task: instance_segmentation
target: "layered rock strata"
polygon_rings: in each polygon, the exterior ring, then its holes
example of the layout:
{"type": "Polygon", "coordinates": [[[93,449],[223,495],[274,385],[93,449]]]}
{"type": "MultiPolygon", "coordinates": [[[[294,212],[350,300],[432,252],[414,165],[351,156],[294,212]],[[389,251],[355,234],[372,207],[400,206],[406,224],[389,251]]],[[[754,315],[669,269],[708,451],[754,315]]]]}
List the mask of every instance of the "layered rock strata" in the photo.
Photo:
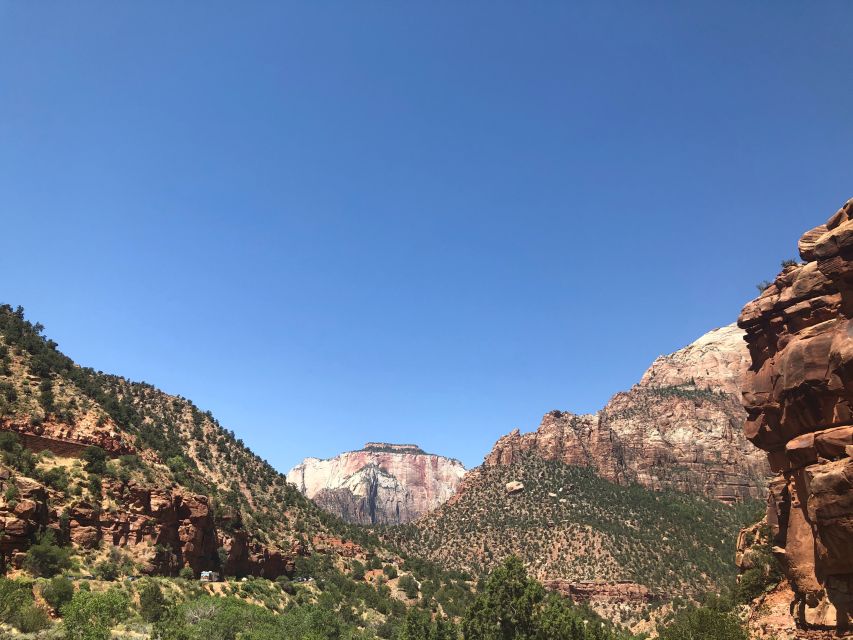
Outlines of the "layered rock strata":
{"type": "Polygon", "coordinates": [[[557,579],[543,581],[543,585],[546,589],[555,591],[568,598],[577,604],[613,603],[618,604],[627,603],[638,604],[644,604],[661,601],[663,596],[655,594],[644,585],[628,581],[595,581],[573,582],[557,579]]]}
{"type": "Polygon", "coordinates": [[[66,539],[78,549],[94,549],[105,543],[127,550],[140,564],[143,573],[175,575],[183,567],[190,567],[197,575],[203,570],[218,570],[236,576],[252,575],[273,578],[294,571],[294,557],[305,550],[296,547],[285,553],[269,548],[250,537],[239,521],[232,519],[226,532],[217,527],[207,496],[188,494],[176,489],[149,488],[108,479],[104,481],[103,493],[116,502],[118,509],[103,509],[102,505],[79,501],[62,510],[52,505],[51,493],[55,493],[35,480],[3,471],[0,475],[0,492],[15,499],[0,498],[0,553],[4,562],[19,566],[35,534],[42,529],[52,529],[60,540],[66,539]]]}
{"type": "Polygon", "coordinates": [[[323,509],[350,522],[361,524],[397,524],[415,519],[437,507],[453,495],[465,472],[463,465],[457,460],[426,453],[415,445],[400,445],[381,443],[368,443],[362,450],[344,453],[329,459],[308,458],[288,472],[286,479],[323,509]]]}
{"type": "Polygon", "coordinates": [[[740,378],[750,363],[742,332],[734,324],[712,331],[675,353],[657,358],[638,383],[628,391],[618,393],[595,415],[578,415],[557,410],[546,414],[536,432],[523,434],[517,429],[499,440],[483,462],[487,465],[510,464],[524,452],[532,451],[542,458],[593,468],[603,477],[618,483],[637,482],[654,489],[668,488],[704,494],[725,502],[735,502],[763,496],[767,465],[761,454],[743,436],[742,425],[746,415],[740,403],[740,378]]]}
{"type": "Polygon", "coordinates": [[[744,429],[747,438],[766,452],[772,470],[777,474],[769,484],[768,522],[771,528],[774,553],[785,571],[794,595],[791,606],[798,624],[806,628],[826,628],[849,634],[853,610],[853,408],[853,199],[823,224],[807,232],[799,241],[799,252],[805,263],[787,266],[758,298],[745,306],[738,323],[745,332],[752,363],[743,382],[743,400],[748,416],[744,429]]]}

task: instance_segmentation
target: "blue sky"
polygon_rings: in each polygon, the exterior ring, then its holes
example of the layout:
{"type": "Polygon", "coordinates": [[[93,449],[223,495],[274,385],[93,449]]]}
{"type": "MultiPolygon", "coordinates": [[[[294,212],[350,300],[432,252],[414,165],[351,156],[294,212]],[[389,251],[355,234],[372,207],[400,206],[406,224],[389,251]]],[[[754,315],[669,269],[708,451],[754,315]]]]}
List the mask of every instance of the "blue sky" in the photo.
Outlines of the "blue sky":
{"type": "Polygon", "coordinates": [[[283,471],[306,455],[328,456],[372,440],[412,442],[475,466],[499,436],[515,427],[531,430],[548,409],[592,412],[636,381],[655,356],[679,348],[713,327],[733,322],[760,280],[772,277],[802,231],[823,221],[853,193],[853,60],[848,47],[853,5],[846,2],[383,3],[379,2],[0,2],[0,147],[1,301],[24,307],[77,362],[146,382],[193,399],[283,471]]]}

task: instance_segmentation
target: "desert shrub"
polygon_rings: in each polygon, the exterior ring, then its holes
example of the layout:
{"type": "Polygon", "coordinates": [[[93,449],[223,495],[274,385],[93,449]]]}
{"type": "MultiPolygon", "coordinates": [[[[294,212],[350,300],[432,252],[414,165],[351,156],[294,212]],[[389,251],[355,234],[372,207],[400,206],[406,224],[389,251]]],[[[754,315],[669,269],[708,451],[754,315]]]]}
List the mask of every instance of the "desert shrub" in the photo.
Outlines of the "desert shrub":
{"type": "Polygon", "coordinates": [[[19,609],[11,623],[20,631],[24,633],[34,633],[48,628],[51,624],[49,614],[42,608],[34,603],[30,603],[19,609]]]}
{"type": "Polygon", "coordinates": [[[111,635],[110,631],[114,625],[126,618],[129,602],[127,595],[115,587],[105,592],[97,593],[91,591],[81,590],[74,594],[70,602],[64,606],[62,610],[64,626],[68,637],[77,640],[109,640],[111,635]]]}
{"type": "Polygon", "coordinates": [[[40,383],[39,387],[40,395],[39,400],[42,407],[46,414],[55,412],[56,407],[55,404],[55,399],[52,382],[49,378],[45,378],[40,383]]]}
{"type": "Polygon", "coordinates": [[[466,640],[503,640],[507,639],[528,640],[611,640],[619,637],[604,621],[590,610],[578,608],[566,599],[554,594],[546,595],[542,585],[528,577],[523,565],[517,557],[510,557],[491,573],[463,619],[463,632],[466,640]]]}
{"type": "Polygon", "coordinates": [[[71,566],[70,555],[70,550],[56,544],[54,533],[50,530],[46,530],[37,535],[36,542],[28,549],[24,562],[24,568],[35,576],[50,577],[71,566]]]}
{"type": "Polygon", "coordinates": [[[101,475],[105,474],[107,470],[106,461],[107,463],[107,454],[101,447],[95,446],[86,448],[81,457],[85,462],[85,469],[89,474],[101,475]]]}
{"type": "Polygon", "coordinates": [[[184,579],[191,580],[195,578],[194,572],[191,567],[185,566],[179,572],[179,577],[184,579]]]}
{"type": "Polygon", "coordinates": [[[493,571],[486,582],[483,592],[477,597],[466,615],[463,624],[463,629],[466,640],[489,640],[503,638],[536,638],[535,611],[544,597],[544,590],[541,585],[529,578],[520,560],[512,556],[493,571]]]}
{"type": "Polygon", "coordinates": [[[5,622],[9,622],[16,611],[17,611],[33,600],[30,586],[21,581],[0,577],[0,621],[5,622]]]}
{"type": "Polygon", "coordinates": [[[158,622],[163,616],[167,606],[167,602],[159,586],[156,582],[151,581],[145,583],[140,590],[139,595],[139,608],[141,617],[148,622],[158,622]]]}
{"type": "MultiPolygon", "coordinates": [[[[777,560],[772,554],[769,542],[753,545],[749,553],[749,557],[752,566],[740,575],[734,591],[734,598],[736,602],[742,604],[749,603],[770,587],[778,583],[782,578],[782,573],[777,560]]],[[[761,533],[764,540],[769,540],[769,531],[765,531],[761,533]]]]}
{"type": "Polygon", "coordinates": [[[54,467],[41,474],[41,480],[47,485],[59,491],[63,492],[67,490],[69,485],[69,477],[67,471],[61,467],[54,467]]]}
{"type": "Polygon", "coordinates": [[[109,559],[97,563],[93,569],[93,572],[95,576],[102,580],[109,581],[114,581],[120,576],[120,569],[119,564],[109,559]]]}
{"type": "Polygon", "coordinates": [[[70,601],[74,593],[74,587],[72,581],[64,576],[56,576],[46,583],[42,589],[42,596],[47,603],[55,610],[59,610],[70,601]]]}
{"type": "Polygon", "coordinates": [[[9,466],[17,470],[24,475],[33,476],[37,461],[36,456],[28,449],[21,444],[18,434],[8,431],[4,431],[0,433],[0,461],[9,466]]]}
{"type": "Polygon", "coordinates": [[[11,403],[15,402],[17,399],[17,392],[15,388],[11,383],[7,382],[0,382],[0,398],[6,399],[6,402],[11,403]]]}
{"type": "Polygon", "coordinates": [[[138,455],[123,455],[119,457],[119,462],[122,467],[132,470],[140,469],[144,466],[138,455]]]}
{"type": "Polygon", "coordinates": [[[398,572],[395,566],[390,564],[385,566],[383,569],[384,575],[389,579],[394,579],[398,577],[398,572]]]}
{"type": "Polygon", "coordinates": [[[747,640],[747,636],[735,614],[704,607],[692,607],[679,611],[671,622],[662,628],[658,627],[659,640],[747,640]]]}
{"type": "Polygon", "coordinates": [[[32,581],[12,580],[5,578],[0,578],[0,621],[8,624],[25,633],[37,632],[46,628],[50,625],[49,617],[46,612],[35,604],[32,591],[32,581]]]}
{"type": "Polygon", "coordinates": [[[234,640],[238,638],[254,639],[275,638],[277,629],[276,620],[272,613],[261,607],[248,604],[237,598],[232,597],[218,598],[208,596],[192,600],[170,610],[155,626],[155,636],[163,640],[234,640]]]}
{"type": "Polygon", "coordinates": [[[399,588],[404,591],[404,592],[408,598],[412,599],[418,597],[419,589],[417,582],[411,575],[407,574],[400,577],[398,584],[399,588]]]}

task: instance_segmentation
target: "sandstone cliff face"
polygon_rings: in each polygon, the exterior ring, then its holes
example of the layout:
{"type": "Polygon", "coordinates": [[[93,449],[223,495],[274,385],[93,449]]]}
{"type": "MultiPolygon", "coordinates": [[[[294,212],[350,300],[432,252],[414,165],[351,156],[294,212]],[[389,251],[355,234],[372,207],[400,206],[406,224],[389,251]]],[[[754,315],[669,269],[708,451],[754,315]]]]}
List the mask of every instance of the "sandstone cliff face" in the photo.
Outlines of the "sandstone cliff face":
{"type": "Polygon", "coordinates": [[[253,575],[271,578],[294,571],[294,557],[305,549],[293,548],[287,554],[268,548],[251,538],[238,521],[230,523],[229,532],[217,529],[207,496],[189,494],[177,489],[159,489],[111,480],[104,482],[103,495],[117,502],[118,509],[104,509],[102,505],[81,500],[60,507],[60,494],[31,479],[0,470],[0,489],[5,496],[9,487],[14,484],[16,498],[10,502],[0,496],[0,553],[4,562],[19,566],[36,532],[44,528],[53,529],[59,539],[66,539],[78,549],[96,549],[104,544],[126,549],[137,560],[144,573],[174,575],[183,567],[190,567],[197,574],[203,570],[223,570],[229,575],[253,575]],[[223,557],[217,552],[224,548],[223,557]]]}
{"type": "Polygon", "coordinates": [[[324,509],[350,522],[362,524],[393,524],[411,521],[437,507],[453,495],[465,471],[461,463],[456,460],[426,453],[412,445],[393,445],[382,443],[368,443],[363,450],[345,453],[327,460],[308,458],[288,472],[287,480],[324,509]]]}
{"type": "Polygon", "coordinates": [[[499,440],[485,459],[485,465],[510,464],[523,452],[532,451],[546,459],[595,468],[601,476],[618,483],[634,481],[655,489],[668,488],[705,494],[725,502],[734,502],[763,495],[767,465],[762,456],[748,443],[740,428],[746,416],[739,399],[739,380],[749,363],[749,355],[740,329],[731,325],[710,332],[682,350],[656,359],[637,385],[628,391],[617,393],[600,412],[594,415],[578,415],[557,411],[546,414],[536,432],[521,434],[517,429],[499,440]]]}
{"type": "Polygon", "coordinates": [[[795,616],[800,627],[827,628],[849,631],[853,610],[853,402],[853,199],[822,225],[806,233],[799,242],[799,252],[806,264],[787,267],[763,293],[744,308],[738,323],[745,331],[752,363],[744,379],[743,399],[748,415],[744,433],[754,444],[766,451],[775,476],[769,487],[768,522],[772,529],[774,550],[793,588],[795,616]]]}

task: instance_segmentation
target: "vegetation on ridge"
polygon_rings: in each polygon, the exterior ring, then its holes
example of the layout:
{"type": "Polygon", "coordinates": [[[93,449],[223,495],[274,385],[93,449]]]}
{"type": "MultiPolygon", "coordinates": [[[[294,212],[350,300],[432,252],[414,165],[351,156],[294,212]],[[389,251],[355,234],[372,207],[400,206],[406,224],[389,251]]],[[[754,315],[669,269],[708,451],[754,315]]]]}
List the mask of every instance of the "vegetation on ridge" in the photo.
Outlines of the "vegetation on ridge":
{"type": "Polygon", "coordinates": [[[414,523],[388,529],[388,534],[405,552],[477,573],[491,569],[511,555],[519,555],[535,576],[541,579],[559,578],[575,582],[595,580],[625,580],[639,583],[660,594],[687,596],[697,595],[733,580],[736,571],[732,559],[738,529],[758,519],[759,503],[728,506],[707,498],[670,491],[655,492],[638,485],[620,486],[602,479],[592,470],[527,455],[510,465],[482,467],[456,499],[414,523]],[[522,481],[525,490],[509,496],[504,485],[511,481],[522,481]]]}

